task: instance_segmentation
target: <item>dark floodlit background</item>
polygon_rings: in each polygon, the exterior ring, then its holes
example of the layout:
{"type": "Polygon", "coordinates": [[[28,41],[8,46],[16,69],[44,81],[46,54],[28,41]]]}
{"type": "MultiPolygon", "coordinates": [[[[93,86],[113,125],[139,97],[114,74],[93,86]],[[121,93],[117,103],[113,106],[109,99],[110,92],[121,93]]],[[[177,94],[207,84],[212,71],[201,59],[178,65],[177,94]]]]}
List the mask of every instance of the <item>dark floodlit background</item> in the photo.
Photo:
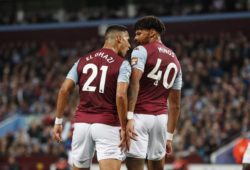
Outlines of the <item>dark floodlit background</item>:
{"type": "MultiPolygon", "coordinates": [[[[190,170],[211,168],[211,164],[223,164],[222,169],[240,169],[242,156],[250,137],[250,24],[250,0],[127,0],[123,1],[113,0],[21,0],[0,0],[0,170],[20,169],[25,170],[69,169],[72,128],[71,122],[78,99],[77,89],[72,94],[64,114],[64,123],[63,142],[59,144],[54,142],[51,137],[54,120],[54,114],[58,90],[68,71],[77,59],[87,53],[102,46],[104,29],[110,24],[123,24],[128,26],[131,36],[131,42],[134,48],[133,35],[133,23],[140,17],[147,15],[157,15],[166,25],[166,32],[162,37],[166,45],[174,50],[180,61],[182,67],[183,77],[182,102],[181,107],[182,111],[174,139],[174,155],[166,160],[166,168],[178,170],[187,168],[190,170]]],[[[95,157],[92,162],[96,163],[95,157]]]]}

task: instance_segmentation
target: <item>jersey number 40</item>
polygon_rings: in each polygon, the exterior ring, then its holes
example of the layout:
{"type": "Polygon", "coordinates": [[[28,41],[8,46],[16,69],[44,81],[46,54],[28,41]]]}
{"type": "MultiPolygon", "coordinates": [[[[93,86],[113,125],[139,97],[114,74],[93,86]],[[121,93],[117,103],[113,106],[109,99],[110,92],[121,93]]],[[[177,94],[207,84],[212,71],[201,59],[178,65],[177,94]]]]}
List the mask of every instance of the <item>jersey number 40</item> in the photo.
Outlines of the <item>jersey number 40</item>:
{"type": "MultiPolygon", "coordinates": [[[[178,70],[176,64],[174,63],[169,63],[167,66],[167,67],[163,76],[163,86],[167,89],[171,88],[173,85],[178,70]],[[171,80],[169,81],[171,82],[168,82],[169,74],[172,69],[174,70],[174,74],[171,80]]],[[[160,81],[162,77],[162,72],[163,71],[159,70],[162,60],[158,58],[157,61],[156,65],[154,67],[151,72],[148,73],[147,77],[155,80],[154,85],[157,86],[158,86],[158,81],[160,81]]]]}

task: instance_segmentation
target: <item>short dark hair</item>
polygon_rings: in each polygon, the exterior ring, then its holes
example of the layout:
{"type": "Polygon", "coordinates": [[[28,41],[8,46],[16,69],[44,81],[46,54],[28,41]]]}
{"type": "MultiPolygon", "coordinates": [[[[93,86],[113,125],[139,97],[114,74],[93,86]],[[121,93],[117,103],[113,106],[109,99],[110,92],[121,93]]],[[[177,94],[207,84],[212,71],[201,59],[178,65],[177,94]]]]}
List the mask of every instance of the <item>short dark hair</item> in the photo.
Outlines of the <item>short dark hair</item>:
{"type": "Polygon", "coordinates": [[[134,30],[145,29],[154,29],[159,33],[161,34],[162,33],[165,31],[165,26],[157,17],[153,16],[146,16],[140,19],[136,22],[134,28],[136,29],[134,30]]]}
{"type": "Polygon", "coordinates": [[[108,34],[114,31],[123,32],[128,31],[127,27],[122,25],[111,25],[106,29],[105,34],[105,40],[107,38],[108,34]]]}

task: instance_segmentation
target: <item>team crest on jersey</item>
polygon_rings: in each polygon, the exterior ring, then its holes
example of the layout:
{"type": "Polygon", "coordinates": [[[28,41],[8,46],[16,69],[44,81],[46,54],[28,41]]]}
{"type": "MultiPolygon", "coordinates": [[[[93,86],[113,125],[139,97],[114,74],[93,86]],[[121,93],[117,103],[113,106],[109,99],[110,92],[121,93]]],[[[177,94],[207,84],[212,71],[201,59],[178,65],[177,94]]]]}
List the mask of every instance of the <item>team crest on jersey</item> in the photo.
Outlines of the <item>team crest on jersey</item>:
{"type": "Polygon", "coordinates": [[[131,60],[131,64],[132,66],[137,64],[138,60],[138,58],[136,57],[132,57],[131,60]]]}

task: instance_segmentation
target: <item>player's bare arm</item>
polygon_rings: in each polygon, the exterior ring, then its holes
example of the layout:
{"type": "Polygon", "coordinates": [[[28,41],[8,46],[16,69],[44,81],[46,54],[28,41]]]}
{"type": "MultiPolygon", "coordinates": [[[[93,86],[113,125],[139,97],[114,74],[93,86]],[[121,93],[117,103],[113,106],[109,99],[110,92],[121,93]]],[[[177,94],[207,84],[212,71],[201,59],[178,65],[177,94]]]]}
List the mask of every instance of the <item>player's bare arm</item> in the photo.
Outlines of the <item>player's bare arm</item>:
{"type": "Polygon", "coordinates": [[[140,70],[136,68],[133,68],[132,70],[130,82],[128,97],[129,101],[128,111],[130,111],[134,112],[135,107],[137,100],[139,90],[140,86],[140,80],[142,76],[143,72],[140,70]]]}
{"type": "Polygon", "coordinates": [[[53,136],[56,141],[61,141],[61,133],[63,128],[62,123],[63,113],[68,100],[69,93],[71,92],[75,85],[74,81],[73,81],[70,79],[65,79],[65,80],[62,85],[59,91],[57,100],[56,115],[56,119],[53,132],[53,136]]]}
{"type": "Polygon", "coordinates": [[[126,127],[126,117],[128,105],[127,96],[128,83],[123,82],[119,82],[117,86],[117,90],[116,94],[117,92],[116,100],[117,108],[120,121],[121,127],[124,131],[126,127]]]}
{"type": "Polygon", "coordinates": [[[128,105],[127,94],[128,87],[128,83],[123,82],[119,82],[117,85],[116,100],[117,109],[120,122],[121,126],[121,142],[119,146],[120,146],[122,150],[127,149],[126,141],[126,137],[125,133],[126,129],[126,117],[128,105]]]}
{"type": "MultiPolygon", "coordinates": [[[[180,114],[180,106],[181,92],[182,91],[178,90],[171,89],[169,95],[168,99],[169,103],[169,110],[168,117],[167,128],[168,134],[173,134],[176,127],[177,122],[180,114]]],[[[172,140],[167,140],[167,155],[171,155],[172,153],[172,140]]]]}
{"type": "MultiPolygon", "coordinates": [[[[133,112],[134,112],[135,107],[137,100],[139,90],[140,86],[140,80],[142,76],[143,72],[141,70],[134,68],[132,70],[130,82],[128,97],[128,111],[133,112]]],[[[136,140],[136,138],[137,134],[134,131],[134,121],[133,119],[129,119],[127,123],[126,134],[127,134],[129,139],[127,140],[129,146],[130,144],[130,139],[136,140]]]]}

